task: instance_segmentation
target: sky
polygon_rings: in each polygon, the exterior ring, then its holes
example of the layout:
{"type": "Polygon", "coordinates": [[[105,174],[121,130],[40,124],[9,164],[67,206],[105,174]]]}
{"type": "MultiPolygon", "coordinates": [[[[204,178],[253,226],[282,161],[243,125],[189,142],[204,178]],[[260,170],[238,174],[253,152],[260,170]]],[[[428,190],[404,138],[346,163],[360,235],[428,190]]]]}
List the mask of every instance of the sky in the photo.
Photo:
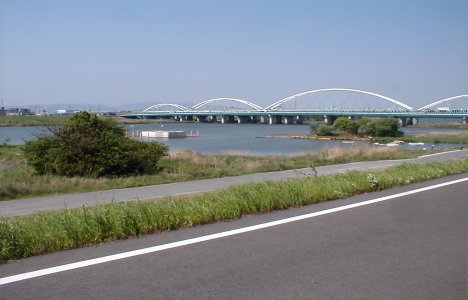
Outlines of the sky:
{"type": "Polygon", "coordinates": [[[426,104],[439,99],[468,93],[468,0],[304,0],[200,0],[134,1],[106,0],[54,1],[0,0],[0,96],[7,106],[64,103],[89,103],[97,105],[116,105],[146,102],[161,103],[196,103],[210,98],[227,97],[246,99],[264,106],[291,95],[314,89],[339,87],[365,90],[381,94],[415,106],[426,104]]]}

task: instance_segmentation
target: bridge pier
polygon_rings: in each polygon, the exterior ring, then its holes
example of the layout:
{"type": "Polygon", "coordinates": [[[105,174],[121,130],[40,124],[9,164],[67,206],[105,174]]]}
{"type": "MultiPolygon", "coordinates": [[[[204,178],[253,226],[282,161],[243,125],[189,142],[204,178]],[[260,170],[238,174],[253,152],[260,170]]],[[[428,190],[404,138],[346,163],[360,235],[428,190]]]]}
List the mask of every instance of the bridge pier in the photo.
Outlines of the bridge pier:
{"type": "Polygon", "coordinates": [[[293,116],[285,116],[281,117],[281,123],[286,125],[289,124],[293,124],[294,119],[293,116]]]}
{"type": "Polygon", "coordinates": [[[298,124],[303,124],[303,123],[304,120],[302,116],[297,116],[293,119],[295,119],[295,123],[298,124]]]}
{"type": "Polygon", "coordinates": [[[234,123],[234,116],[226,115],[222,116],[221,117],[221,122],[222,124],[229,123],[234,123]]]}
{"type": "Polygon", "coordinates": [[[258,123],[259,121],[259,120],[258,116],[250,116],[249,118],[249,122],[254,123],[258,123]]]}
{"type": "Polygon", "coordinates": [[[467,117],[463,117],[462,122],[464,124],[468,124],[468,118],[467,117]]]}
{"type": "Polygon", "coordinates": [[[281,117],[279,116],[270,115],[269,117],[268,115],[269,121],[270,126],[272,124],[281,124],[281,117]]]}
{"type": "Polygon", "coordinates": [[[333,125],[333,124],[337,117],[335,116],[324,115],[324,122],[328,125],[330,126],[333,125]]]}
{"type": "Polygon", "coordinates": [[[412,119],[412,125],[417,125],[419,122],[419,118],[415,118],[417,117],[413,118],[412,119]]]}
{"type": "Polygon", "coordinates": [[[189,121],[193,121],[193,116],[179,116],[177,117],[180,122],[189,121]]]}
{"type": "Polygon", "coordinates": [[[205,116],[197,116],[197,121],[201,123],[206,123],[207,121],[207,117],[205,116]]]}
{"type": "Polygon", "coordinates": [[[402,127],[406,127],[408,123],[407,121],[408,121],[406,117],[401,117],[399,121],[401,126],[402,127]]]}
{"type": "Polygon", "coordinates": [[[249,118],[250,117],[244,116],[237,116],[237,122],[240,124],[247,123],[249,118]]]}

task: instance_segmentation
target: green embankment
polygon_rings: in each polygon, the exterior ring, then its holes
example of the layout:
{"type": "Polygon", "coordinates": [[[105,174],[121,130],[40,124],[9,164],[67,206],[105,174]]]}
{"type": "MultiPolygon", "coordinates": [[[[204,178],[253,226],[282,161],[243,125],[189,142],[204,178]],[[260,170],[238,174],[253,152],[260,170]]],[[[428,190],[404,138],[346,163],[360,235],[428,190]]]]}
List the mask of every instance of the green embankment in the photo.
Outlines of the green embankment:
{"type": "Polygon", "coordinates": [[[455,122],[451,123],[435,123],[421,124],[413,125],[410,127],[417,128],[442,128],[461,129],[468,129],[468,124],[464,124],[460,122],[455,122]]]}
{"type": "Polygon", "coordinates": [[[181,199],[168,199],[160,201],[138,201],[126,203],[116,203],[92,207],[84,206],[80,209],[67,210],[17,217],[0,218],[0,258],[1,262],[67,249],[164,231],[199,225],[218,221],[236,219],[249,214],[255,214],[347,197],[360,193],[371,192],[448,175],[468,172],[468,157],[454,161],[431,163],[424,165],[406,164],[377,172],[350,172],[345,174],[275,182],[244,184],[224,190],[181,199]]]}
{"type": "Polygon", "coordinates": [[[0,116],[0,127],[4,126],[60,126],[64,124],[69,118],[69,116],[0,116]]]}
{"type": "MultiPolygon", "coordinates": [[[[398,137],[374,137],[372,139],[362,138],[356,140],[363,140],[371,142],[377,142],[386,143],[391,142],[396,140],[401,141],[408,143],[417,142],[430,143],[439,144],[437,143],[451,144],[468,145],[468,132],[465,132],[457,134],[441,134],[433,133],[435,134],[417,135],[406,135],[398,137]]],[[[354,136],[349,135],[329,136],[315,136],[292,136],[292,138],[304,139],[323,140],[337,140],[348,141],[355,140],[354,136]]]]}
{"type": "MultiPolygon", "coordinates": [[[[34,115],[32,116],[0,116],[0,127],[21,126],[61,126],[72,116],[50,116],[34,115]]],[[[106,118],[111,118],[119,123],[124,124],[149,124],[156,123],[167,122],[167,120],[152,119],[126,119],[121,117],[115,116],[103,116],[106,118]]]]}
{"type": "Polygon", "coordinates": [[[309,153],[302,155],[288,157],[284,156],[274,156],[224,155],[204,155],[188,151],[175,153],[168,157],[161,159],[159,166],[163,169],[158,174],[152,175],[109,178],[99,178],[67,177],[51,175],[36,175],[33,169],[25,164],[19,146],[0,146],[0,200],[22,198],[34,196],[103,190],[108,189],[132,187],[228,176],[233,176],[254,173],[292,169],[315,166],[344,163],[368,160],[378,160],[412,158],[427,152],[421,151],[413,151],[382,147],[353,147],[346,149],[339,148],[327,149],[317,152],[309,153]]]}
{"type": "Polygon", "coordinates": [[[464,132],[456,134],[439,134],[435,133],[422,135],[406,135],[401,137],[395,138],[391,138],[387,137],[385,138],[381,137],[373,139],[378,142],[390,142],[395,140],[399,140],[410,143],[411,142],[435,143],[453,144],[468,145],[468,132],[464,132]]]}

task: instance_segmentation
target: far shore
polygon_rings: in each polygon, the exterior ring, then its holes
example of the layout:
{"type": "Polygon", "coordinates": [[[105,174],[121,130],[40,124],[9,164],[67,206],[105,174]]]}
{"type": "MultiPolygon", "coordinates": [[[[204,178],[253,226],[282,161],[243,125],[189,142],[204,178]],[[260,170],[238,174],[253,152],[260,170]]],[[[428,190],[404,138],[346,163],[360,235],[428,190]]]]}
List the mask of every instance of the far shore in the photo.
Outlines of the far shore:
{"type": "MultiPolygon", "coordinates": [[[[31,115],[33,116],[0,116],[0,127],[31,126],[59,126],[63,125],[65,121],[71,117],[65,115],[49,116],[31,115]]],[[[106,117],[112,118],[120,124],[155,124],[176,122],[178,121],[167,119],[129,119],[118,116],[103,116],[106,117]]],[[[449,123],[439,123],[421,124],[409,126],[409,128],[429,128],[440,129],[444,128],[455,129],[468,129],[468,124],[464,124],[460,122],[451,122],[449,123]]],[[[184,123],[197,123],[193,121],[184,121],[184,123]]]]}
{"type": "Polygon", "coordinates": [[[327,136],[286,134],[265,136],[265,138],[275,138],[298,139],[323,140],[336,140],[354,142],[352,141],[385,142],[389,142],[400,141],[406,143],[438,143],[457,144],[468,145],[468,132],[460,132],[454,131],[441,133],[436,131],[434,132],[426,132],[414,134],[409,134],[399,137],[363,137],[341,136],[327,136]]]}

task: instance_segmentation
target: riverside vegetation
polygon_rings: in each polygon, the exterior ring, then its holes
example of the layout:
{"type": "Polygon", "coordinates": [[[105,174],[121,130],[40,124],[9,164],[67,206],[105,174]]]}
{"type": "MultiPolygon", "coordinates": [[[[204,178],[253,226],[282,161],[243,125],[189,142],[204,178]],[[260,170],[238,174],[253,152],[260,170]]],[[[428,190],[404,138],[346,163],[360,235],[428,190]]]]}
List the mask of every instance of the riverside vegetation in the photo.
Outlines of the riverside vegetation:
{"type": "MultiPolygon", "coordinates": [[[[438,132],[419,134],[421,135],[405,135],[397,139],[409,143],[412,142],[435,143],[455,144],[464,145],[468,145],[468,131],[464,131],[462,132],[449,133],[441,134],[436,133],[438,132]]],[[[389,142],[395,140],[395,138],[389,137],[375,137],[373,141],[382,142],[389,142]]]]}
{"type": "MultiPolygon", "coordinates": [[[[412,158],[419,155],[423,152],[384,148],[356,147],[345,149],[326,149],[319,152],[289,157],[277,156],[260,157],[245,155],[203,155],[189,151],[174,153],[165,158],[166,150],[157,143],[139,143],[123,138],[121,129],[109,119],[104,118],[102,122],[86,113],[79,113],[68,120],[52,139],[44,138],[34,142],[27,142],[25,146],[0,145],[0,200],[12,199],[53,194],[94,191],[99,190],[132,187],[192,180],[298,168],[359,161],[370,160],[412,158]],[[102,135],[100,130],[96,132],[81,128],[83,124],[94,123],[111,133],[102,135]],[[116,146],[121,144],[125,147],[116,150],[116,146]],[[70,135],[78,141],[69,140],[70,135]],[[52,145],[55,151],[48,151],[52,145]],[[134,176],[121,176],[127,173],[134,176]],[[132,163],[121,164],[123,161],[132,163]],[[89,132],[83,136],[82,132],[89,132]],[[84,159],[75,159],[80,156],[84,159]],[[28,158],[29,165],[25,163],[28,158]],[[144,175],[141,173],[154,173],[144,175]],[[58,141],[57,136],[62,138],[58,141]],[[115,151],[119,154],[114,156],[115,151]],[[122,143],[118,142],[122,138],[122,143]]],[[[335,126],[342,131],[346,130],[349,120],[338,119],[335,126]]],[[[362,122],[369,128],[375,128],[380,126],[369,125],[369,122],[362,122]]]]}
{"type": "Polygon", "coordinates": [[[37,136],[37,140],[26,141],[22,149],[26,161],[39,175],[53,175],[89,177],[118,176],[149,174],[155,174],[159,170],[158,165],[160,158],[168,154],[168,147],[159,143],[147,143],[127,138],[125,134],[125,129],[113,120],[99,117],[86,112],[75,113],[61,128],[50,130],[51,134],[37,136]]]}
{"type": "Polygon", "coordinates": [[[215,155],[204,155],[189,151],[172,153],[167,157],[161,158],[158,163],[160,170],[158,174],[150,175],[90,178],[86,177],[69,177],[49,174],[41,175],[37,174],[32,167],[27,165],[20,146],[0,145],[0,200],[14,199],[27,197],[66,193],[95,191],[100,190],[133,187],[219,177],[241,175],[253,173],[283,170],[360,161],[413,158],[427,152],[383,147],[353,147],[345,149],[340,148],[326,149],[316,152],[287,157],[283,156],[256,156],[229,154],[215,155]]]}
{"type": "Polygon", "coordinates": [[[463,129],[468,129],[468,124],[464,124],[459,122],[452,122],[448,123],[433,123],[421,124],[411,125],[411,127],[416,128],[444,128],[463,129]]]}
{"type": "Polygon", "coordinates": [[[355,136],[366,137],[370,136],[383,137],[399,137],[403,135],[403,132],[399,130],[400,126],[399,121],[394,118],[362,118],[354,120],[344,117],[338,117],[335,121],[332,126],[330,126],[322,122],[320,125],[316,123],[311,124],[311,133],[320,136],[355,136]]]}
{"type": "MultiPolygon", "coordinates": [[[[33,115],[31,116],[0,116],[0,127],[27,126],[62,126],[72,117],[67,115],[46,116],[40,115],[33,115]]],[[[127,119],[122,117],[116,116],[105,116],[105,118],[110,119],[122,124],[140,124],[159,123],[164,122],[164,120],[152,119],[127,119]]]]}
{"type": "Polygon", "coordinates": [[[5,127],[10,126],[60,126],[64,125],[66,121],[71,117],[67,116],[41,116],[33,115],[31,116],[0,116],[0,125],[5,127]]]}
{"type": "Polygon", "coordinates": [[[182,198],[170,198],[159,201],[141,201],[118,203],[75,209],[17,217],[0,217],[0,262],[89,245],[126,238],[220,221],[240,218],[245,215],[263,213],[275,210],[302,206],[319,202],[347,197],[361,193],[376,191],[448,175],[468,172],[468,157],[454,161],[429,163],[424,165],[414,164],[405,164],[376,172],[353,171],[344,174],[274,182],[244,184],[220,191],[182,198]]]}
{"type": "MultiPolygon", "coordinates": [[[[332,126],[327,125],[324,123],[319,124],[315,123],[311,124],[311,134],[322,137],[326,136],[332,139],[339,139],[341,140],[352,139],[356,137],[367,137],[371,136],[373,141],[382,142],[390,142],[396,139],[406,142],[443,143],[452,144],[468,145],[468,131],[458,132],[448,132],[441,134],[438,132],[426,132],[422,134],[406,135],[400,130],[400,126],[398,120],[394,118],[363,118],[356,120],[351,120],[345,117],[338,117],[332,126]]],[[[463,128],[464,124],[457,124],[462,127],[451,127],[455,124],[450,124],[446,127],[442,127],[434,126],[433,128],[463,128]]],[[[423,128],[431,128],[433,127],[429,126],[423,128]]]]}

